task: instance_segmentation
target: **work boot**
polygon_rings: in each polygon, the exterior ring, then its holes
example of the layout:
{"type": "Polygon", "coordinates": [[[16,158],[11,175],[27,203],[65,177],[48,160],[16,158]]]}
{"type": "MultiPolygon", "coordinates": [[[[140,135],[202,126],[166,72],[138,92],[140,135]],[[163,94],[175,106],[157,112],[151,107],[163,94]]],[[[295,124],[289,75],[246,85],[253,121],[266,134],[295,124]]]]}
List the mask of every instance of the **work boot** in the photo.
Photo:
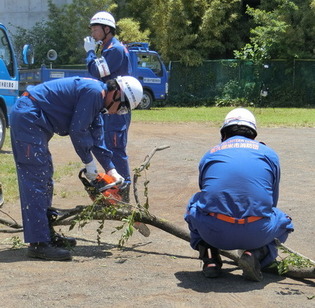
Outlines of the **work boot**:
{"type": "Polygon", "coordinates": [[[222,264],[221,258],[210,258],[208,259],[203,259],[204,264],[203,265],[203,269],[202,271],[205,277],[208,278],[217,278],[219,275],[220,277],[222,264]]]}
{"type": "Polygon", "coordinates": [[[75,238],[71,237],[67,237],[60,234],[56,232],[52,229],[51,234],[51,242],[54,246],[62,248],[72,248],[76,246],[77,242],[75,238]]]}
{"type": "Polygon", "coordinates": [[[56,232],[53,227],[53,224],[56,220],[58,216],[58,212],[57,211],[52,209],[53,208],[49,208],[47,212],[48,221],[49,225],[51,241],[51,245],[62,248],[71,248],[75,247],[77,243],[75,238],[71,237],[66,237],[56,232]]]}
{"type": "Polygon", "coordinates": [[[255,255],[255,254],[250,251],[244,251],[244,252],[238,262],[239,267],[243,270],[243,274],[244,278],[252,281],[256,281],[257,282],[262,281],[263,277],[259,260],[255,255]]]}
{"type": "Polygon", "coordinates": [[[208,244],[202,240],[201,240],[198,245],[199,254],[199,258],[204,262],[202,271],[205,277],[208,278],[214,278],[218,277],[221,273],[222,264],[222,260],[218,249],[208,244]],[[211,259],[209,256],[209,248],[211,252],[211,259]]]}
{"type": "Polygon", "coordinates": [[[70,254],[69,250],[64,249],[57,247],[53,245],[49,242],[38,242],[36,243],[30,243],[29,247],[28,248],[27,256],[33,258],[37,258],[47,260],[58,261],[62,261],[71,260],[72,258],[71,254],[70,254]]]}

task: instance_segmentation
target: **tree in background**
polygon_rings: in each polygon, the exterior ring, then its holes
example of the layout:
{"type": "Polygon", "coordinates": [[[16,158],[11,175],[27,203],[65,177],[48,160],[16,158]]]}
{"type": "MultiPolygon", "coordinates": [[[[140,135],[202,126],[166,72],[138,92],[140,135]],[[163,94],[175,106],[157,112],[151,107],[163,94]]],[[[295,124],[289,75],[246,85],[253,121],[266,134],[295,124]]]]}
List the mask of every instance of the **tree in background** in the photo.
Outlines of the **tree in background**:
{"type": "Polygon", "coordinates": [[[161,53],[163,58],[167,61],[179,60],[183,63],[192,66],[201,64],[204,59],[210,59],[229,58],[233,56],[233,50],[241,47],[243,41],[247,39],[249,31],[248,23],[248,19],[244,18],[243,1],[239,0],[164,0],[129,0],[127,5],[129,14],[140,22],[141,28],[145,27],[149,28],[151,45],[161,53]]]}
{"type": "Polygon", "coordinates": [[[242,20],[242,6],[240,0],[212,0],[209,4],[202,18],[202,23],[199,30],[200,42],[198,47],[202,50],[203,58],[206,59],[231,58],[233,54],[233,50],[241,47],[241,45],[248,36],[248,31],[247,20],[242,20]]]}
{"type": "Polygon", "coordinates": [[[142,32],[140,30],[140,23],[130,18],[121,18],[116,24],[119,31],[117,36],[122,43],[139,42],[149,42],[149,38],[150,32],[148,29],[142,32]]]}
{"type": "Polygon", "coordinates": [[[247,7],[246,13],[252,17],[254,24],[250,31],[250,42],[245,45],[242,49],[234,51],[237,58],[252,60],[255,62],[261,62],[267,59],[283,59],[306,58],[314,58],[315,28],[315,10],[311,8],[315,6],[314,1],[307,1],[297,0],[293,1],[285,0],[264,1],[258,8],[247,7]]]}
{"type": "Polygon", "coordinates": [[[233,58],[235,50],[236,57],[249,59],[282,58],[288,59],[297,58],[315,58],[314,48],[315,28],[315,0],[155,0],[75,0],[70,4],[58,8],[49,1],[49,20],[45,23],[40,23],[28,31],[22,28],[14,38],[18,51],[26,42],[34,45],[36,60],[35,67],[47,61],[46,56],[48,49],[55,49],[58,53],[56,64],[73,64],[84,63],[85,53],[83,47],[83,38],[90,33],[88,26],[90,18],[98,11],[105,10],[113,13],[118,26],[118,37],[124,41],[136,41],[141,40],[148,41],[153,49],[159,51],[166,62],[178,60],[189,66],[197,66],[207,59],[216,59],[233,58]]]}

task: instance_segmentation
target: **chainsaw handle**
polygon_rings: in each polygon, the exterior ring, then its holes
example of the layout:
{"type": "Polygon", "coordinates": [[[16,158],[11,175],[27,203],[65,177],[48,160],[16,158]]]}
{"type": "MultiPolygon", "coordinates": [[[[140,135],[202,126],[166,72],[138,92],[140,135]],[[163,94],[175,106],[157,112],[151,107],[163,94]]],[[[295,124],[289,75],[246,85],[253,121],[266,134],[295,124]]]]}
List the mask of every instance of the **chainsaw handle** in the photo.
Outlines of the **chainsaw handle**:
{"type": "Polygon", "coordinates": [[[119,181],[116,181],[112,183],[106,185],[100,188],[99,189],[100,192],[102,192],[109,189],[115,187],[113,186],[118,186],[122,184],[124,182],[121,180],[117,180],[119,181]]]}
{"type": "Polygon", "coordinates": [[[86,172],[86,168],[84,168],[80,170],[78,176],[80,179],[84,179],[82,178],[86,179],[85,175],[83,178],[83,174],[86,172]]]}
{"type": "MultiPolygon", "coordinates": [[[[117,180],[119,181],[116,181],[112,183],[110,183],[100,188],[97,189],[101,192],[102,192],[111,188],[115,186],[118,186],[124,183],[123,182],[122,180],[117,180]]],[[[80,170],[78,176],[80,178],[81,182],[82,180],[87,181],[86,176],[85,178],[84,174],[86,171],[86,169],[84,168],[80,170]]],[[[92,184],[89,181],[90,185],[92,184]]]]}

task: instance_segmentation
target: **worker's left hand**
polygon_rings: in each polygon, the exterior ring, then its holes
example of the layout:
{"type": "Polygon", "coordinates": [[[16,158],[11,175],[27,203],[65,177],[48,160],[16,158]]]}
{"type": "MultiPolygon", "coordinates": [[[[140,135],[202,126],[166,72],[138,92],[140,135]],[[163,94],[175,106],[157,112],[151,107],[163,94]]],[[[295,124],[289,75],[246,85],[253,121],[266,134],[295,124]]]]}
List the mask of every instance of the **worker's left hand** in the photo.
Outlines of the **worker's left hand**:
{"type": "Polygon", "coordinates": [[[88,52],[92,50],[94,51],[96,47],[96,43],[94,38],[90,36],[88,36],[84,38],[84,47],[87,53],[88,52]]]}
{"type": "Polygon", "coordinates": [[[121,185],[123,184],[125,180],[116,170],[117,169],[112,169],[108,171],[107,174],[108,175],[112,177],[116,182],[120,181],[121,182],[120,186],[121,185]]]}
{"type": "Polygon", "coordinates": [[[98,173],[96,165],[94,160],[93,159],[90,163],[86,164],[85,165],[85,175],[87,179],[91,181],[95,180],[98,175],[98,173]]]}

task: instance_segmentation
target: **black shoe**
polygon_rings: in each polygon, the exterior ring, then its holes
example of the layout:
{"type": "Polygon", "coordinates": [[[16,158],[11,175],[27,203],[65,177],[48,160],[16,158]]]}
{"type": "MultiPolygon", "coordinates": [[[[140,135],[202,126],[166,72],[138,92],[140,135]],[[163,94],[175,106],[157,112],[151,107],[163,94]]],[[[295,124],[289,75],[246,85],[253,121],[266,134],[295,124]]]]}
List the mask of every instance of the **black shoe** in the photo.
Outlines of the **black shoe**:
{"type": "Polygon", "coordinates": [[[48,260],[57,261],[62,261],[69,260],[73,259],[69,251],[52,245],[51,243],[44,242],[40,242],[38,243],[31,243],[29,247],[28,248],[27,256],[33,258],[38,258],[48,260]]]}
{"type": "Polygon", "coordinates": [[[202,260],[204,263],[202,272],[206,278],[216,278],[221,274],[222,260],[218,258],[210,258],[202,260]]]}
{"type": "Polygon", "coordinates": [[[62,235],[55,232],[53,232],[51,238],[51,244],[54,246],[62,248],[72,248],[76,246],[77,242],[75,238],[71,237],[66,237],[62,235]]]}
{"type": "Polygon", "coordinates": [[[254,254],[249,251],[245,251],[242,255],[238,262],[239,267],[243,270],[243,274],[244,278],[252,281],[256,281],[257,282],[262,281],[263,277],[259,260],[256,258],[254,254]]]}
{"type": "Polygon", "coordinates": [[[66,237],[56,232],[53,227],[53,224],[56,220],[58,216],[58,211],[51,208],[49,208],[47,212],[47,215],[49,224],[51,240],[51,244],[54,246],[62,248],[70,248],[75,247],[77,243],[75,238],[70,237],[66,237]]]}

